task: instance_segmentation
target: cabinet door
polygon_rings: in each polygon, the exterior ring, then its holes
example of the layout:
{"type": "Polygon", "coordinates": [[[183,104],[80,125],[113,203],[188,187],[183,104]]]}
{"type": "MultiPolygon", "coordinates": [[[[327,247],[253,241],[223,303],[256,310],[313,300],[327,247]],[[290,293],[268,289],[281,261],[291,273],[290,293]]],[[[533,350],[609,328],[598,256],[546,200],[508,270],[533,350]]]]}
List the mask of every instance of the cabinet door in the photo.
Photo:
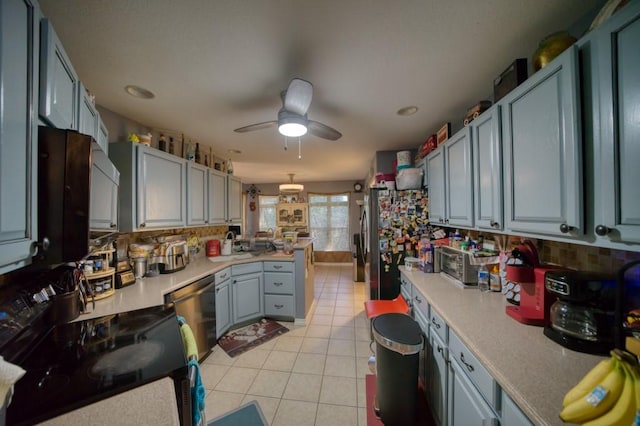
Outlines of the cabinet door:
{"type": "Polygon", "coordinates": [[[522,412],[519,408],[506,393],[502,392],[502,403],[501,407],[502,413],[502,420],[501,424],[504,426],[533,426],[533,424],[522,412]]]}
{"type": "Polygon", "coordinates": [[[445,205],[446,219],[448,224],[454,226],[465,226],[469,227],[473,226],[473,187],[472,164],[472,148],[471,129],[467,127],[457,133],[444,145],[445,157],[445,175],[447,184],[445,190],[445,205]]]}
{"type": "Polygon", "coordinates": [[[92,136],[96,141],[98,140],[99,114],[87,92],[83,84],[80,81],[79,86],[79,94],[78,107],[79,111],[78,120],[78,130],[80,133],[92,136]]]}
{"type": "Polygon", "coordinates": [[[209,205],[208,174],[208,168],[189,161],[187,165],[188,172],[187,177],[187,225],[206,225],[209,221],[209,205]]]}
{"type": "Polygon", "coordinates": [[[232,299],[233,301],[233,324],[259,317],[264,314],[263,289],[263,278],[262,273],[255,273],[253,274],[241,275],[232,277],[233,293],[232,299]]]}
{"type": "Polygon", "coordinates": [[[227,175],[223,173],[209,169],[209,220],[210,224],[222,224],[226,223],[227,207],[227,175]]]}
{"type": "Polygon", "coordinates": [[[296,203],[291,206],[291,214],[293,218],[293,225],[302,227],[307,225],[307,205],[302,203],[296,203]]]}
{"type": "Polygon", "coordinates": [[[429,371],[431,375],[428,401],[436,424],[442,426],[446,425],[447,403],[447,399],[448,355],[446,346],[433,329],[430,332],[429,342],[430,346],[429,371]]]}
{"type": "Polygon", "coordinates": [[[238,223],[242,221],[242,184],[240,179],[232,176],[228,176],[228,214],[227,218],[228,222],[238,223]]]}
{"type": "Polygon", "coordinates": [[[577,61],[577,48],[572,46],[535,74],[501,101],[504,157],[505,230],[575,237],[584,233],[583,218],[582,159],[580,123],[579,83],[577,61]]]}
{"type": "Polygon", "coordinates": [[[216,335],[218,339],[228,330],[231,324],[232,316],[231,294],[229,286],[230,280],[229,278],[224,282],[217,285],[215,289],[216,293],[215,306],[216,304],[216,335]]]}
{"type": "Polygon", "coordinates": [[[502,150],[500,132],[500,106],[497,105],[482,114],[471,123],[473,146],[474,208],[475,225],[480,229],[498,230],[502,229],[503,219],[502,174],[502,150]]]}
{"type": "Polygon", "coordinates": [[[598,51],[601,55],[600,72],[601,130],[599,151],[594,154],[597,190],[595,233],[600,236],[606,236],[613,241],[630,242],[640,242],[640,168],[637,161],[640,157],[640,122],[639,118],[640,92],[640,55],[638,51],[638,40],[640,40],[640,7],[636,4],[629,4],[600,28],[598,51]]]}
{"type": "Polygon", "coordinates": [[[104,231],[118,231],[118,212],[119,178],[119,172],[108,159],[105,153],[99,150],[94,150],[92,154],[91,181],[90,212],[90,229],[104,231]]]}
{"type": "Polygon", "coordinates": [[[33,244],[37,237],[36,199],[37,191],[37,125],[32,113],[37,105],[38,87],[37,81],[38,59],[38,41],[40,12],[36,2],[29,0],[3,0],[0,4],[0,98],[1,119],[0,124],[0,274],[25,266],[31,262],[33,244]]]}
{"type": "Polygon", "coordinates": [[[433,223],[445,223],[445,191],[446,187],[445,176],[445,156],[444,149],[440,148],[429,154],[426,158],[427,167],[429,178],[429,220],[433,223]]]}
{"type": "Polygon", "coordinates": [[[102,119],[99,118],[98,127],[97,143],[104,152],[106,154],[108,154],[108,147],[109,143],[108,136],[108,130],[102,119]]]}
{"type": "Polygon", "coordinates": [[[497,426],[499,422],[497,417],[468,378],[456,361],[451,361],[449,372],[449,408],[448,425],[453,426],[486,426],[493,425],[497,426]]]}
{"type": "Polygon", "coordinates": [[[186,205],[186,196],[185,192],[186,186],[186,168],[184,160],[180,158],[149,147],[138,146],[137,171],[137,218],[138,222],[137,227],[145,229],[156,227],[157,228],[180,227],[185,226],[186,205]]]}
{"type": "Polygon", "coordinates": [[[49,19],[43,18],[41,22],[40,65],[40,92],[39,113],[41,117],[51,125],[58,128],[78,130],[78,120],[79,79],[49,19]]]}

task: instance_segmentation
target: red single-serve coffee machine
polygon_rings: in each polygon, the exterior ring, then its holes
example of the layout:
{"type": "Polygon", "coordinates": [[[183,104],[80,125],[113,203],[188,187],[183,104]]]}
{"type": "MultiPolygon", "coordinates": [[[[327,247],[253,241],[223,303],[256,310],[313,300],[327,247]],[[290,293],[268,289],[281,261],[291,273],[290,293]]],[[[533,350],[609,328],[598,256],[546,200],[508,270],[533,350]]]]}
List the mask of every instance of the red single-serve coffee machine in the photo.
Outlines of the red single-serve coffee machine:
{"type": "Polygon", "coordinates": [[[540,264],[537,252],[534,245],[530,241],[526,241],[514,248],[512,254],[524,261],[521,265],[506,264],[506,279],[520,286],[519,296],[520,296],[519,306],[506,306],[506,313],[519,322],[530,325],[544,326],[550,324],[550,308],[557,297],[548,292],[545,287],[545,275],[548,271],[560,269],[560,266],[540,264]]]}

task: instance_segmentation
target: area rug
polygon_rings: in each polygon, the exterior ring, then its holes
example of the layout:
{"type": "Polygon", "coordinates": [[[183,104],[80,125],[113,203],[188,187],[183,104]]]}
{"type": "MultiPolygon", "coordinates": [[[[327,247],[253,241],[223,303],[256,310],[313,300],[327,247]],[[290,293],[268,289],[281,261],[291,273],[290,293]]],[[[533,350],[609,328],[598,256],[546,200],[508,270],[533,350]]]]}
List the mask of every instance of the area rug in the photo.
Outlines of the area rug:
{"type": "Polygon", "coordinates": [[[234,357],[289,331],[289,329],[275,321],[268,319],[262,319],[259,321],[242,328],[230,331],[218,340],[218,344],[230,357],[234,357]]]}
{"type": "Polygon", "coordinates": [[[259,406],[258,402],[254,400],[240,407],[217,418],[212,420],[207,423],[208,426],[269,426],[259,406]]]}

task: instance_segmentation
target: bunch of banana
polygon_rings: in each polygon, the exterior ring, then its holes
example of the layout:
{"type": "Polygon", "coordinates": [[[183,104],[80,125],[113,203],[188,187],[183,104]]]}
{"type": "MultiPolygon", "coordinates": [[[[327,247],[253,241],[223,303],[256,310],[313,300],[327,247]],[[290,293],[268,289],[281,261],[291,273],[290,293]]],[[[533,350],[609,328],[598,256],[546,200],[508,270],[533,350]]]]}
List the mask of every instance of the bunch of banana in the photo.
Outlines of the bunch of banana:
{"type": "Polygon", "coordinates": [[[590,371],[564,396],[563,407],[559,417],[565,422],[592,426],[601,425],[608,425],[633,426],[640,423],[640,371],[636,359],[629,354],[618,350],[612,350],[611,358],[600,362],[590,371]]]}

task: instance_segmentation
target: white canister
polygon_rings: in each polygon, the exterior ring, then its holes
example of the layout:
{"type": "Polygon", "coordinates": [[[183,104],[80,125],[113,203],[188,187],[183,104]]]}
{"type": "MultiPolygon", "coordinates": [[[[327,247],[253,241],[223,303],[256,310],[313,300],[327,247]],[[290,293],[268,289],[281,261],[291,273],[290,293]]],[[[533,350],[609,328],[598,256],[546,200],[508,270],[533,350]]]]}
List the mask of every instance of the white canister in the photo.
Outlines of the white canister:
{"type": "Polygon", "coordinates": [[[410,166],[412,165],[411,156],[411,152],[409,151],[401,151],[397,152],[397,165],[398,167],[405,166],[410,166]]]}
{"type": "Polygon", "coordinates": [[[222,244],[221,253],[223,256],[226,255],[231,255],[232,249],[232,240],[226,239],[225,239],[221,241],[222,244]]]}

